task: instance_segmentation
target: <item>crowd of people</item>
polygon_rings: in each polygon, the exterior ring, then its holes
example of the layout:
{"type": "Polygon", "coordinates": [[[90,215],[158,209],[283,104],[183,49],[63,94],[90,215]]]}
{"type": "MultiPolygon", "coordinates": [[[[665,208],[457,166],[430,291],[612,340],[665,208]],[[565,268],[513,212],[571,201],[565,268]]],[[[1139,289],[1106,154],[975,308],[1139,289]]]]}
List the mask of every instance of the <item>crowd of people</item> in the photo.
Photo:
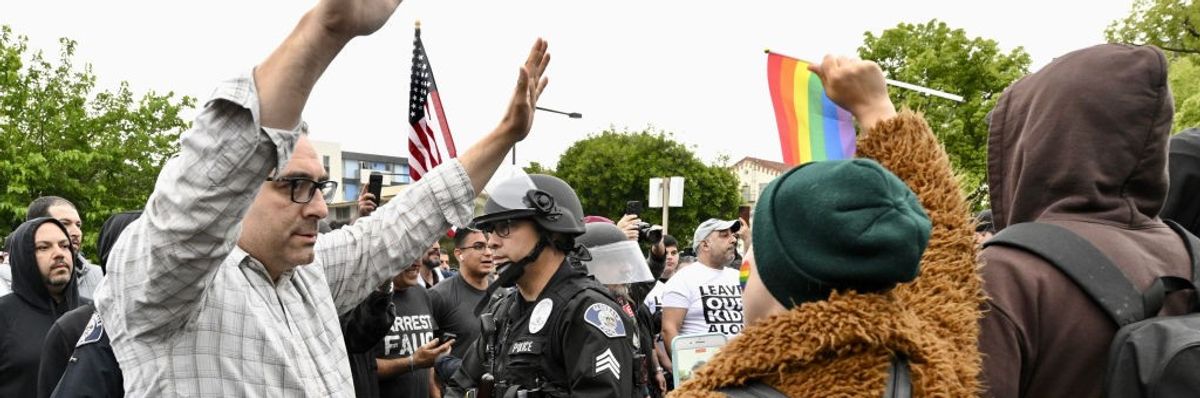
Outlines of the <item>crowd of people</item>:
{"type": "Polygon", "coordinates": [[[921,114],[894,107],[878,64],[834,55],[811,67],[831,100],[850,112],[858,123],[857,158],[801,164],[767,184],[750,219],[707,219],[683,242],[671,235],[646,234],[636,213],[614,220],[585,212],[573,187],[549,175],[518,176],[493,184],[480,215],[473,203],[511,148],[529,135],[538,99],[547,86],[548,44],[538,38],[522,65],[509,106],[495,129],[458,157],[447,161],[386,203],[366,192],[358,199],[359,218],[338,230],[328,228],[326,200],[335,189],[308,138],[301,114],[313,85],[346,44],[385,25],[399,0],[321,0],[276,50],[248,73],[220,84],[159,176],[143,210],[113,214],[103,226],[95,265],[81,251],[83,217],[70,199],[47,195],[29,203],[26,220],[6,236],[0,272],[0,397],[231,396],[490,397],[949,396],[953,397],[1136,396],[1153,390],[1200,396],[1200,377],[1170,377],[1195,359],[1182,347],[1154,370],[1129,366],[1118,347],[1159,348],[1154,341],[1128,339],[1133,326],[1196,310],[1198,259],[1200,129],[1170,137],[1174,103],[1166,84],[1166,58],[1157,48],[1110,44],[1073,51],[1008,87],[988,115],[988,182],[991,209],[972,216],[947,155],[921,114]],[[693,366],[676,364],[679,341],[706,335],[725,341],[716,354],[693,366]]]}

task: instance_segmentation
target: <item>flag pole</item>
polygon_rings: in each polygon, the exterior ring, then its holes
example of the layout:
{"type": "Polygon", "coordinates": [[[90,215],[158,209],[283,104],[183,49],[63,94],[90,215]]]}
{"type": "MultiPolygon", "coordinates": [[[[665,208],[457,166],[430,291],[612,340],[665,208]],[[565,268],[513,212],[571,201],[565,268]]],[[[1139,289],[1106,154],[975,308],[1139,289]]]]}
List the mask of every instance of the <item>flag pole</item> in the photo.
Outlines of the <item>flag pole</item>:
{"type": "MultiPolygon", "coordinates": [[[[964,98],[961,96],[913,84],[885,78],[885,82],[889,85],[914,91],[958,102],[964,102],[964,98]]],[[[772,54],[772,53],[802,61],[811,64],[816,64],[799,58],[793,57],[780,53],[771,51],[770,49],[765,49],[764,53],[772,54]]]]}

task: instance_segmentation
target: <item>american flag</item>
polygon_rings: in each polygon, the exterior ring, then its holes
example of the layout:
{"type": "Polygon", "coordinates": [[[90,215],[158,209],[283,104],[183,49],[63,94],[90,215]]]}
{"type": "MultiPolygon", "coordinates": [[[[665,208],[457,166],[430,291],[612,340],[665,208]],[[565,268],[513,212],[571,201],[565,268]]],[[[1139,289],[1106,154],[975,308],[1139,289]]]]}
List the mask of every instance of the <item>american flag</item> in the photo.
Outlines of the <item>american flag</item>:
{"type": "Polygon", "coordinates": [[[433,126],[437,125],[445,141],[447,155],[452,158],[456,157],[455,146],[446,119],[432,71],[420,36],[421,32],[419,26],[415,33],[410,91],[409,123],[411,127],[408,146],[411,159],[409,167],[411,181],[416,182],[427,172],[442,162],[442,155],[433,126]]]}

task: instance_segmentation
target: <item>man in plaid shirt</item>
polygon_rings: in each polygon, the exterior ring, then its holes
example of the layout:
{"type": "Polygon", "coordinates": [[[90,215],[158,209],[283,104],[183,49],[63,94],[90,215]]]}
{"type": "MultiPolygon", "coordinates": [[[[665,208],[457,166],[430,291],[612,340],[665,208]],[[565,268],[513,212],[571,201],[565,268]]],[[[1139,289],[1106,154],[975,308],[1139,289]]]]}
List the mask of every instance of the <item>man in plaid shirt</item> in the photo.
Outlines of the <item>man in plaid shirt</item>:
{"type": "Polygon", "coordinates": [[[375,288],[413,262],[451,225],[465,225],[472,217],[472,200],[488,181],[510,148],[529,133],[536,101],[548,82],[542,76],[549,59],[544,41],[538,39],[523,66],[508,111],[496,129],[455,160],[447,161],[372,215],[340,230],[317,236],[317,221],[328,215],[324,196],[335,190],[305,135],[300,115],[314,83],[349,40],[381,28],[401,0],[322,0],[304,16],[289,37],[249,75],[222,83],[183,139],[180,153],[165,166],[141,218],[129,227],[109,256],[109,274],[97,292],[98,321],[92,324],[107,331],[123,371],[128,396],[353,396],[354,390],[337,315],[351,310],[375,288]]]}

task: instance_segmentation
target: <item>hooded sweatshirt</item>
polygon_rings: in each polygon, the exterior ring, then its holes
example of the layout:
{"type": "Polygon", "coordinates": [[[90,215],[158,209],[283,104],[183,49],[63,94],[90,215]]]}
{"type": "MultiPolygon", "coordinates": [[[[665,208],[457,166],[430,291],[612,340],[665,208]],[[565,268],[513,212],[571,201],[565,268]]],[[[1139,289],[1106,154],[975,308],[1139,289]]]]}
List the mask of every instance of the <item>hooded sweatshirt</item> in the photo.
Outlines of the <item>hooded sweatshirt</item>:
{"type": "Polygon", "coordinates": [[[60,303],[55,302],[45,284],[37,263],[35,248],[35,235],[38,228],[45,223],[51,223],[62,229],[64,237],[68,234],[62,224],[52,218],[36,218],[20,225],[13,234],[8,247],[11,257],[10,263],[13,279],[13,293],[0,298],[0,346],[0,397],[32,397],[36,393],[38,369],[44,337],[55,320],[64,313],[78,306],[80,302],[74,272],[64,291],[64,300],[60,303]]]}
{"type": "MultiPolygon", "coordinates": [[[[1112,261],[1138,289],[1144,290],[1155,278],[1165,275],[1188,277],[1191,264],[1182,241],[1158,217],[1167,193],[1167,142],[1173,114],[1165,56],[1154,47],[1100,45],[1066,54],[1007,88],[991,114],[989,135],[988,179],[996,231],[1018,223],[1036,221],[1062,226],[1088,240],[1112,261]]],[[[1097,305],[1065,275],[1035,255],[1007,247],[991,246],[982,251],[984,286],[991,298],[982,324],[980,347],[984,355],[985,388],[994,397],[1100,397],[1108,349],[1117,327],[1097,305]]],[[[1169,302],[1165,314],[1179,313],[1181,302],[1169,302]]]]}
{"type": "MultiPolygon", "coordinates": [[[[79,359],[71,360],[81,336],[91,320],[96,307],[89,304],[80,306],[59,317],[48,331],[44,340],[40,365],[37,398],[49,397],[55,389],[67,368],[69,363],[78,363],[79,359]]],[[[89,388],[104,384],[115,384],[119,387],[119,378],[120,372],[111,349],[96,349],[94,354],[100,359],[89,361],[92,368],[75,369],[79,380],[85,380],[89,388]],[[107,366],[97,366],[98,362],[107,366]],[[112,383],[115,378],[118,382],[112,383]]],[[[123,230],[143,214],[141,210],[117,213],[109,217],[104,223],[99,237],[98,246],[102,267],[106,262],[110,251],[123,230]]]]}
{"type": "Polygon", "coordinates": [[[1200,129],[1192,128],[1175,135],[1170,139],[1168,168],[1169,168],[1170,189],[1161,214],[1161,218],[1176,221],[1194,234],[1200,233],[1200,129]]]}
{"type": "Polygon", "coordinates": [[[748,325],[700,370],[668,397],[726,398],[725,394],[714,391],[758,380],[792,397],[880,397],[884,394],[891,357],[900,353],[908,358],[912,373],[913,397],[975,397],[979,391],[978,321],[984,296],[977,269],[973,224],[946,154],[921,116],[906,110],[893,118],[879,123],[858,137],[858,156],[872,158],[902,179],[916,194],[932,222],[931,238],[921,260],[920,274],[913,282],[901,284],[889,291],[878,293],[835,292],[825,300],[801,304],[785,313],[770,316],[748,325]]]}

